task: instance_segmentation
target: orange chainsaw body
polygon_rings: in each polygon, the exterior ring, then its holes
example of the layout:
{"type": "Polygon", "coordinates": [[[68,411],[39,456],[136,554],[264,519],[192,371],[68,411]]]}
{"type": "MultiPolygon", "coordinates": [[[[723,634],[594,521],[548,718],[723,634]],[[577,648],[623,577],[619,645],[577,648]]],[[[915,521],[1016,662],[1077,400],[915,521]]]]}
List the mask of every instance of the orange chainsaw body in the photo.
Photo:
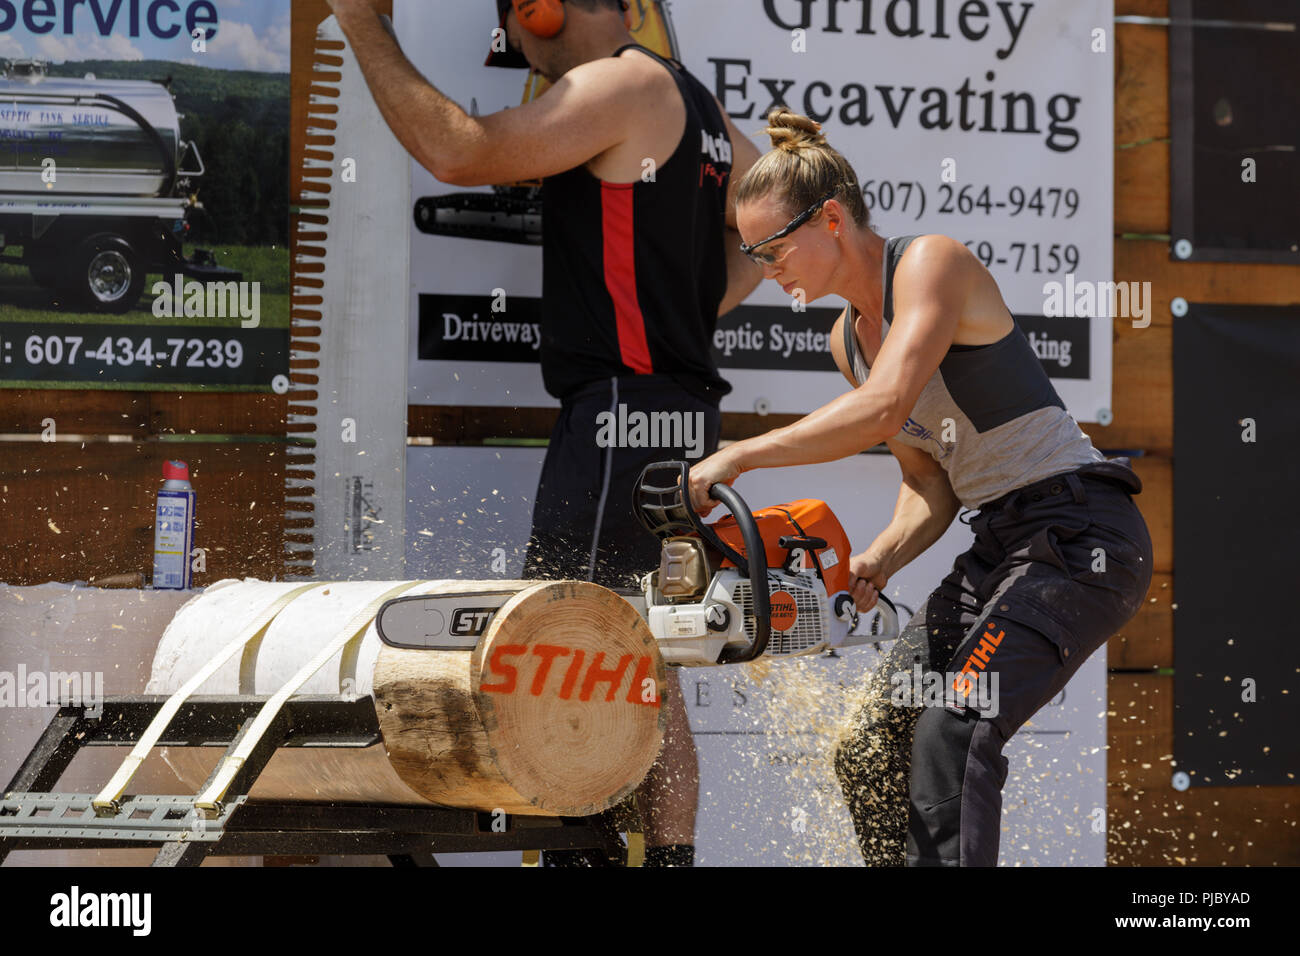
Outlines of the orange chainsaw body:
{"type": "MultiPolygon", "coordinates": [[[[829,596],[848,590],[850,549],[848,538],[835,515],[824,501],[813,499],[801,499],[788,503],[752,512],[765,548],[765,565],[770,568],[779,568],[785,563],[789,551],[778,544],[781,536],[820,538],[827,542],[827,547],[816,553],[829,596]]],[[[734,517],[728,514],[711,525],[714,532],[728,545],[740,553],[745,554],[742,534],[734,517]]],[[[721,566],[725,568],[736,567],[729,559],[724,558],[721,566]]]]}

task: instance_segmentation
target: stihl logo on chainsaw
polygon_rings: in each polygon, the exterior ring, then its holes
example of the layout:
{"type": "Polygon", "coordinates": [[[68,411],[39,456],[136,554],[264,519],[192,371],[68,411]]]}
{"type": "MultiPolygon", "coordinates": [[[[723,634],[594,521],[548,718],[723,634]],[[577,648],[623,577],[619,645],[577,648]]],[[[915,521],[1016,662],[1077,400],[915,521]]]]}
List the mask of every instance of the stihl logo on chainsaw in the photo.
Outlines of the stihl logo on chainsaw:
{"type": "Polygon", "coordinates": [[[795,598],[787,591],[782,590],[773,592],[769,598],[770,607],[770,621],[772,629],[781,632],[785,632],[793,628],[797,620],[798,614],[795,598]]]}
{"type": "Polygon", "coordinates": [[[484,633],[491,619],[497,608],[457,608],[452,615],[449,633],[453,636],[468,636],[479,637],[484,633]]]}

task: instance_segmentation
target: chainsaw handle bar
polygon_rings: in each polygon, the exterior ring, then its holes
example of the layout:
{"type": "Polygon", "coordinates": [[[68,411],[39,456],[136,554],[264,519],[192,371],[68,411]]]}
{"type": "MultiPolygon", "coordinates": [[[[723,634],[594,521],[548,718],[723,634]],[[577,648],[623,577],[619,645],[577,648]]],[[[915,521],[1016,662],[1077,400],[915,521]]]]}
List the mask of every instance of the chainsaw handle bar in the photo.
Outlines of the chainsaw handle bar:
{"type": "Polygon", "coordinates": [[[749,647],[737,650],[724,647],[719,659],[720,664],[743,663],[755,660],[765,652],[770,636],[770,596],[767,575],[766,550],[753,515],[739,494],[732,488],[722,483],[716,483],[709,488],[710,496],[719,501],[731,511],[742,534],[745,547],[755,623],[755,638],[749,647]]]}
{"type": "Polygon", "coordinates": [[[731,511],[741,532],[746,554],[742,555],[720,538],[691,507],[689,487],[689,463],[682,461],[666,461],[646,465],[634,488],[634,512],[644,527],[662,540],[682,531],[699,535],[740,569],[748,569],[755,622],[755,640],[747,647],[736,651],[725,647],[717,663],[722,664],[749,662],[764,654],[770,638],[770,600],[766,562],[766,551],[753,514],[739,494],[726,484],[716,482],[709,490],[710,496],[719,501],[731,511]],[[673,471],[677,480],[673,484],[651,485],[647,479],[654,472],[673,471]]]}
{"type": "Polygon", "coordinates": [[[897,608],[894,603],[882,593],[877,592],[878,606],[872,610],[879,610],[882,629],[881,633],[869,635],[876,641],[896,640],[900,633],[900,623],[897,608]]]}
{"type": "MultiPolygon", "coordinates": [[[[634,512],[643,526],[651,533],[662,539],[683,533],[699,535],[741,569],[747,565],[746,558],[717,536],[710,526],[704,523],[691,506],[689,498],[689,464],[684,461],[665,461],[646,465],[634,488],[633,497],[634,512]],[[673,478],[669,484],[650,484],[647,477],[656,472],[673,472],[673,478]]],[[[749,510],[741,503],[742,510],[749,510]]]]}

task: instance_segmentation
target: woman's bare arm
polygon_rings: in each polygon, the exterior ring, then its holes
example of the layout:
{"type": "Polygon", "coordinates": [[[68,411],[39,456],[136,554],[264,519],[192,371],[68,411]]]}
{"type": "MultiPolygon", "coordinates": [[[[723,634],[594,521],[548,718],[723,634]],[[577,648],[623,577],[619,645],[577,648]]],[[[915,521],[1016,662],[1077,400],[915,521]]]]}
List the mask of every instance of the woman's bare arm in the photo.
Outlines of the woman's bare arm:
{"type": "Polygon", "coordinates": [[[961,506],[942,467],[927,453],[892,439],[886,443],[900,464],[902,481],[892,520],[867,549],[878,561],[880,570],[890,577],[923,553],[946,532],[961,506]]]}

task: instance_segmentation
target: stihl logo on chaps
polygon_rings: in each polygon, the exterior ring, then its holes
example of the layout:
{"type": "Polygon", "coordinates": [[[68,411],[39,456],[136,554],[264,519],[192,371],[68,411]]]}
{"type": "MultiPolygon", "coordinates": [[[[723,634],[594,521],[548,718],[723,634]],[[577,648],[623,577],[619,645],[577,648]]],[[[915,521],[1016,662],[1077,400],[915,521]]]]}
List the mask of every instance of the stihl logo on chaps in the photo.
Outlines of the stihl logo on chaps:
{"type": "Polygon", "coordinates": [[[578,701],[589,702],[599,685],[607,685],[604,702],[615,702],[626,677],[632,674],[624,700],[628,703],[660,707],[658,690],[648,695],[642,692],[648,680],[653,685],[651,656],[645,655],[636,658],[631,654],[622,655],[613,667],[605,667],[605,652],[598,652],[589,658],[585,651],[556,645],[536,644],[531,647],[520,645],[501,645],[494,649],[488,662],[488,669],[497,682],[480,684],[480,691],[512,695],[525,685],[531,696],[541,696],[545,693],[555,694],[562,700],[572,700],[576,690],[578,701]],[[531,680],[520,681],[520,671],[531,671],[531,680]],[[551,680],[552,669],[556,676],[551,680]]]}
{"type": "Polygon", "coordinates": [[[953,689],[962,697],[968,696],[974,687],[968,674],[973,674],[976,669],[980,671],[985,670],[990,659],[1006,635],[1004,630],[998,630],[996,636],[992,633],[998,626],[991,620],[985,623],[986,632],[981,635],[980,643],[968,658],[953,684],[953,689]]]}

